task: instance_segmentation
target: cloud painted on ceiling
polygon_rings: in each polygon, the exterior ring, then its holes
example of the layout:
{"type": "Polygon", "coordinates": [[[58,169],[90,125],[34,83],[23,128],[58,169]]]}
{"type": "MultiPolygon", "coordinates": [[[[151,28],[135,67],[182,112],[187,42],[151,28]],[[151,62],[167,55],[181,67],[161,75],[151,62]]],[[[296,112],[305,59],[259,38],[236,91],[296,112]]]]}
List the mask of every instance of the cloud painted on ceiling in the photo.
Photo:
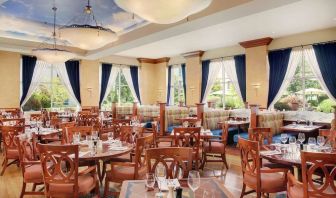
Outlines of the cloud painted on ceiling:
{"type": "MultiPolygon", "coordinates": [[[[53,6],[53,0],[0,0],[0,36],[34,41],[40,41],[51,35],[53,19],[53,14],[51,9],[53,6]]],[[[115,4],[113,0],[92,0],[91,3],[96,19],[105,26],[120,34],[130,31],[147,24],[147,22],[137,17],[133,18],[131,14],[124,11],[115,4]]],[[[57,25],[60,26],[67,24],[75,17],[81,14],[87,2],[86,0],[56,0],[57,14],[57,25]]]]}

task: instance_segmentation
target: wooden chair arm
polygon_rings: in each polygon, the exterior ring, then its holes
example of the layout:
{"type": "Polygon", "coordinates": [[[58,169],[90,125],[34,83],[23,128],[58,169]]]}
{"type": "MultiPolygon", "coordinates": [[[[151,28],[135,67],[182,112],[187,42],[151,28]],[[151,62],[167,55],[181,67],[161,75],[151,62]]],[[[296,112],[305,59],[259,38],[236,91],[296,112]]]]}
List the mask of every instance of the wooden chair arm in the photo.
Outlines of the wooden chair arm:
{"type": "Polygon", "coordinates": [[[96,166],[89,166],[88,168],[78,173],[79,177],[81,175],[85,175],[92,172],[93,173],[97,172],[96,171],[96,166]]]}
{"type": "Polygon", "coordinates": [[[37,165],[41,163],[40,161],[26,161],[22,162],[22,165],[26,166],[27,165],[37,165]]]}

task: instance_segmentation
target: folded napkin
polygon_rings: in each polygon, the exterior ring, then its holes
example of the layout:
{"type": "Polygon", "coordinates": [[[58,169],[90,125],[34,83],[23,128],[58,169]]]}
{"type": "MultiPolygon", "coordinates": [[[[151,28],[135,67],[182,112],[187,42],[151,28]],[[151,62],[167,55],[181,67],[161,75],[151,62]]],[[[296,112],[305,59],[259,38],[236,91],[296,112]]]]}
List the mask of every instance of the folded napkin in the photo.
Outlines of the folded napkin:
{"type": "Polygon", "coordinates": [[[121,146],[123,147],[111,146],[110,145],[109,150],[119,151],[123,151],[128,149],[128,147],[125,147],[121,146]]]}
{"type": "Polygon", "coordinates": [[[272,155],[278,155],[282,153],[276,150],[268,150],[266,151],[260,151],[260,154],[263,155],[267,156],[272,155]]]}

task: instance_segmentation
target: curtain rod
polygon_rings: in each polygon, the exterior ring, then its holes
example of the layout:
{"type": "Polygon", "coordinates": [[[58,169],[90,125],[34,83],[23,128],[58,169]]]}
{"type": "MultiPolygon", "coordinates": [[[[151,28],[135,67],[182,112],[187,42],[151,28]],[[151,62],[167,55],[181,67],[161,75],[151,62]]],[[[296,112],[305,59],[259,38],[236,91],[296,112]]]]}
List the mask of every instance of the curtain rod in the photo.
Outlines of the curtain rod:
{"type": "Polygon", "coordinates": [[[332,41],[327,41],[323,42],[313,43],[302,45],[293,46],[289,47],[281,48],[269,50],[270,51],[282,50],[292,48],[300,47],[304,47],[317,44],[323,44],[332,43],[336,42],[336,40],[330,40],[332,41]]]}

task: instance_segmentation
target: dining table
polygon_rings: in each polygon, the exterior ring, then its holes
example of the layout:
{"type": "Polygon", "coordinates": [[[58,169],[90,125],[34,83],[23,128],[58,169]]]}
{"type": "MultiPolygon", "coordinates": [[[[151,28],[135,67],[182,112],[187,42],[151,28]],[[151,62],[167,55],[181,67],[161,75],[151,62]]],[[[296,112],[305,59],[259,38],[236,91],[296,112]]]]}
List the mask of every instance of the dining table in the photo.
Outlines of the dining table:
{"type": "MultiPolygon", "coordinates": [[[[183,179],[179,180],[179,184],[182,189],[182,198],[192,198],[196,197],[199,198],[203,198],[203,194],[206,194],[205,191],[207,192],[208,198],[213,198],[211,197],[220,198],[228,198],[235,197],[228,189],[224,184],[224,182],[219,179],[215,178],[200,178],[200,187],[196,190],[195,195],[189,187],[187,179],[183,179]]],[[[153,190],[149,190],[146,187],[146,180],[127,180],[122,183],[120,197],[125,198],[155,198],[155,194],[159,191],[157,187],[153,190]]],[[[168,191],[163,191],[163,197],[167,197],[168,191]]],[[[173,197],[176,197],[176,190],[173,197]]]]}
{"type": "Polygon", "coordinates": [[[293,123],[280,127],[280,129],[281,131],[296,135],[296,134],[300,133],[304,133],[307,137],[313,137],[318,135],[318,130],[324,127],[320,125],[315,125],[297,124],[295,123],[294,125],[293,123]]]}

